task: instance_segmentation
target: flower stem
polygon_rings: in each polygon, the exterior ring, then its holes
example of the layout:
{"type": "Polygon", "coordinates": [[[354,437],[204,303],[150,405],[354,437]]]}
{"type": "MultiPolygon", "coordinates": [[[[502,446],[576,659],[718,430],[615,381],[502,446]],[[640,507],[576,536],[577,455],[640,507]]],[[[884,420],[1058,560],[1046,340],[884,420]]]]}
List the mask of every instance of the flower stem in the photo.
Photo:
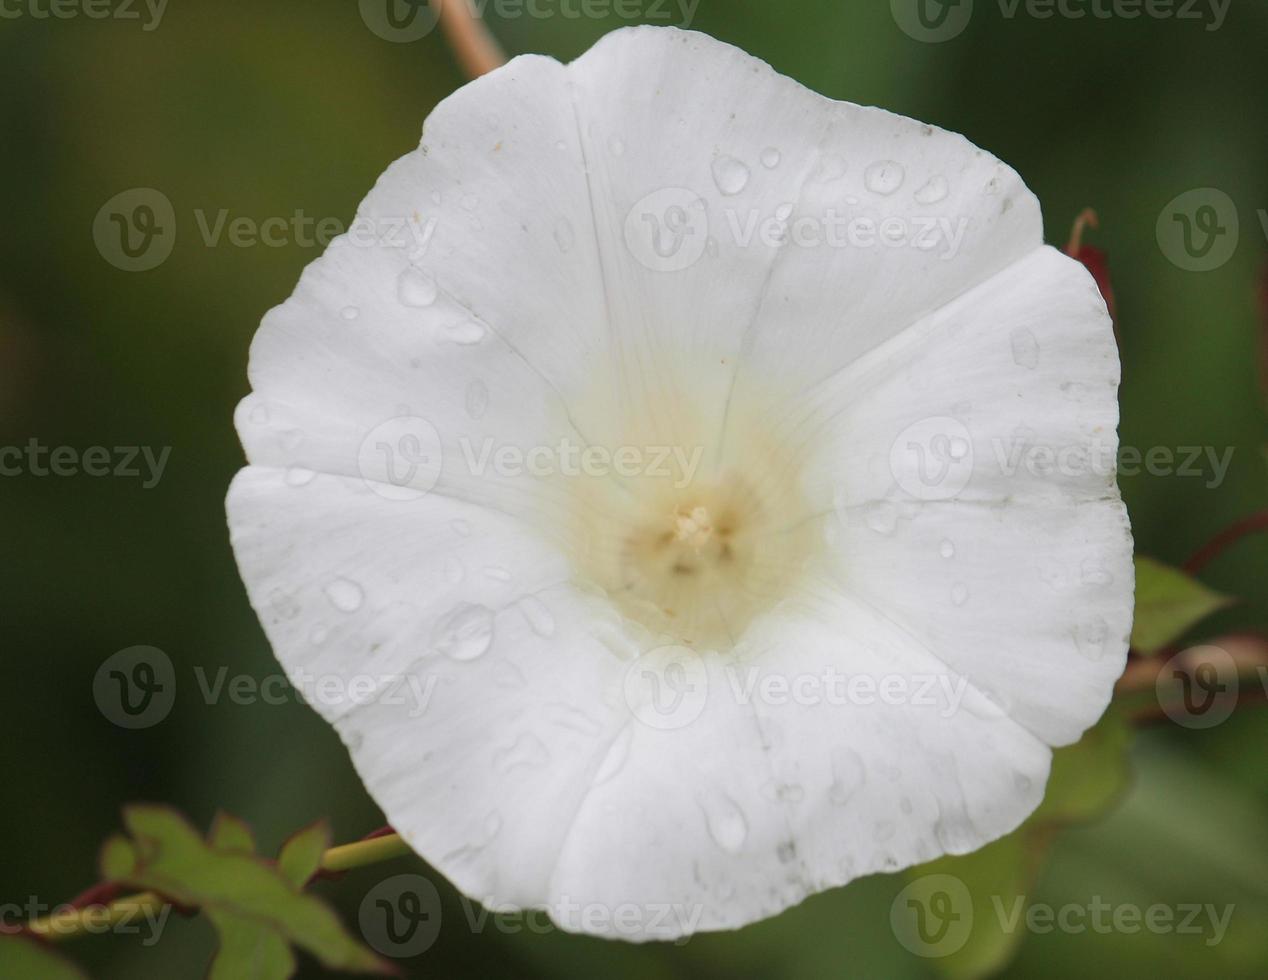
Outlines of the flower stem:
{"type": "MultiPolygon", "coordinates": [[[[86,934],[106,932],[115,924],[134,921],[136,917],[159,912],[169,902],[152,891],[119,898],[107,904],[90,905],[82,908],[63,907],[46,917],[26,923],[25,931],[52,942],[67,940],[86,934]]],[[[320,865],[321,871],[333,874],[411,854],[410,848],[398,834],[387,834],[331,848],[324,853],[320,865]]]]}
{"type": "Polygon", "coordinates": [[[459,63],[469,77],[476,78],[504,64],[506,60],[504,53],[475,8],[471,0],[432,0],[433,7],[437,9],[440,24],[445,33],[459,63]]]}

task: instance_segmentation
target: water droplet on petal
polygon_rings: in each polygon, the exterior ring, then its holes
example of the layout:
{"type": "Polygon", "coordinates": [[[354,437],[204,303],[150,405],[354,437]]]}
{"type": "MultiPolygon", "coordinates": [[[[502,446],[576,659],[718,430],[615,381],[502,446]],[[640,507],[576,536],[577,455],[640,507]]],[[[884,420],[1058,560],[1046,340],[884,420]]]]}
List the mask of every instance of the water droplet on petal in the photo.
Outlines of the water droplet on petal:
{"type": "Polygon", "coordinates": [[[774,169],[780,164],[782,157],[780,150],[774,147],[768,147],[761,154],[761,164],[768,169],[774,169]]]}
{"type": "Polygon", "coordinates": [[[946,178],[940,175],[935,175],[928,180],[914,195],[916,202],[923,205],[931,205],[939,203],[949,195],[949,184],[946,178]]]}
{"type": "Polygon", "coordinates": [[[566,254],[571,251],[575,243],[575,233],[572,225],[565,217],[556,223],[553,234],[557,245],[561,252],[566,254]]]}
{"type": "Polygon", "coordinates": [[[738,805],[725,794],[715,793],[697,800],[704,814],[709,832],[718,846],[728,853],[738,853],[746,840],[748,829],[747,821],[738,805]]]}
{"type": "Polygon", "coordinates": [[[870,505],[867,509],[865,519],[868,527],[880,535],[891,535],[896,530],[899,514],[897,506],[891,502],[885,501],[880,501],[870,505]]]}
{"type": "Polygon", "coordinates": [[[326,586],[325,593],[332,605],[341,612],[352,613],[360,609],[364,599],[364,592],[358,584],[347,579],[340,578],[326,586]]]}
{"type": "Polygon", "coordinates": [[[461,603],[436,623],[432,632],[431,645],[438,652],[456,661],[468,661],[476,659],[486,653],[492,644],[494,631],[494,613],[486,607],[475,604],[461,603]]]}
{"type": "Polygon", "coordinates": [[[471,381],[466,389],[465,404],[466,411],[470,418],[477,421],[483,418],[488,409],[490,400],[490,393],[486,384],[480,380],[471,381]]]}
{"type": "Polygon", "coordinates": [[[491,579],[502,582],[509,582],[512,577],[511,572],[503,566],[489,566],[484,568],[484,574],[491,579]]]}
{"type": "Polygon", "coordinates": [[[593,784],[598,785],[608,781],[615,777],[624,767],[628,760],[633,737],[633,730],[629,727],[625,727],[612,744],[595,774],[593,784]]]}
{"type": "Polygon", "coordinates": [[[300,605],[291,595],[280,589],[274,589],[269,598],[270,605],[279,618],[286,620],[291,620],[298,616],[301,611],[300,605]]]}
{"type": "Polygon", "coordinates": [[[485,337],[485,330],[484,326],[472,320],[466,320],[449,326],[445,330],[445,338],[457,344],[467,345],[479,343],[485,337]]]}
{"type": "Polygon", "coordinates": [[[316,472],[312,470],[301,467],[290,467],[287,471],[284,479],[287,486],[298,488],[308,485],[316,476],[316,472]]]}
{"type": "Polygon", "coordinates": [[[352,321],[357,319],[360,315],[360,310],[357,306],[345,306],[341,311],[341,315],[345,321],[352,321]]]}
{"type": "Polygon", "coordinates": [[[625,143],[618,137],[614,136],[609,139],[609,149],[612,154],[617,157],[623,156],[625,152],[625,143]]]}
{"type": "Polygon", "coordinates": [[[550,754],[544,743],[536,735],[526,734],[519,737],[512,745],[497,752],[494,757],[494,764],[502,773],[510,773],[520,768],[537,769],[546,766],[550,759],[550,754]]]}
{"type": "Polygon", "coordinates": [[[1011,331],[1010,340],[1013,360],[1018,365],[1030,369],[1036,368],[1039,362],[1040,350],[1038,341],[1034,333],[1026,328],[1018,328],[1011,331]]]}
{"type": "Polygon", "coordinates": [[[439,291],[436,281],[431,274],[414,266],[404,269],[397,279],[397,291],[398,299],[404,306],[419,308],[430,306],[436,301],[439,291]]]}
{"type": "Polygon", "coordinates": [[[1081,579],[1084,584],[1094,586],[1106,586],[1112,584],[1114,580],[1113,576],[1098,559],[1088,559],[1081,564],[1081,579]]]}
{"type": "Polygon", "coordinates": [[[846,174],[848,167],[846,160],[840,156],[833,153],[823,157],[816,175],[818,181],[827,182],[838,180],[846,174]]]}
{"type": "Polygon", "coordinates": [[[310,642],[315,646],[320,646],[325,642],[329,635],[329,629],[323,624],[319,624],[312,629],[309,638],[310,642]]]}
{"type": "Polygon", "coordinates": [[[829,798],[835,805],[846,805],[854,796],[864,783],[866,776],[862,759],[853,749],[838,749],[833,752],[831,767],[833,778],[829,791],[829,798]]]}
{"type": "Polygon", "coordinates": [[[951,598],[953,603],[957,606],[963,606],[969,597],[969,591],[967,586],[963,582],[954,584],[951,591],[951,598]]]}
{"type": "Polygon", "coordinates": [[[248,416],[251,423],[257,425],[267,425],[270,419],[270,414],[268,408],[264,405],[257,405],[253,407],[248,416]]]}
{"type": "Polygon", "coordinates": [[[939,547],[939,554],[945,559],[950,559],[954,557],[955,553],[955,547],[953,542],[948,539],[943,539],[939,547]]]}
{"type": "Polygon", "coordinates": [[[901,187],[905,179],[905,169],[898,163],[891,160],[876,162],[868,167],[865,173],[864,182],[867,189],[874,193],[886,196],[893,194],[901,187]]]}
{"type": "Polygon", "coordinates": [[[555,632],[556,626],[555,618],[543,603],[534,596],[526,596],[519,601],[519,608],[532,629],[541,636],[550,637],[555,632]]]}
{"type": "Polygon", "coordinates": [[[735,195],[743,191],[749,181],[750,173],[748,166],[741,161],[731,156],[721,156],[714,160],[712,166],[713,177],[718,188],[724,195],[735,195]]]}
{"type": "Polygon", "coordinates": [[[1109,625],[1103,617],[1096,617],[1079,625],[1075,632],[1075,639],[1077,647],[1081,655],[1090,660],[1100,660],[1104,655],[1109,638],[1109,625]]]}

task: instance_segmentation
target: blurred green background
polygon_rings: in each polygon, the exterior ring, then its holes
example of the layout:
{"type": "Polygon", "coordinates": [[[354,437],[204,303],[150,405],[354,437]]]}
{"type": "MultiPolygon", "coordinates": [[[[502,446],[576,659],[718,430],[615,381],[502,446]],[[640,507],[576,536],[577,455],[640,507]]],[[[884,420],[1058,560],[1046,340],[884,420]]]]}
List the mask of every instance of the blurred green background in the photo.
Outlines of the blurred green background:
{"type": "MultiPolygon", "coordinates": [[[[93,882],[98,843],[118,827],[123,802],[170,801],[204,827],[221,806],[250,820],[269,854],[295,828],[326,814],[344,841],[382,824],[333,732],[303,705],[204,703],[193,668],[266,678],[277,669],[238,579],[228,542],[222,499],[243,457],[230,419],[246,389],[247,347],[262,314],[287,296],[318,246],[207,244],[194,216],[337,218],[345,222],[387,163],[414,147],[429,109],[465,81],[438,31],[412,43],[390,43],[368,29],[355,0],[172,0],[156,26],[140,5],[140,20],[36,17],[47,0],[5,0],[0,31],[0,445],[173,447],[161,484],[146,491],[136,479],[0,477],[0,633],[4,646],[5,805],[0,812],[0,901],[58,903],[93,882]],[[161,724],[137,732],[115,727],[97,709],[90,686],[99,664],[117,650],[142,643],[162,648],[177,665],[177,706],[161,724]],[[175,206],[178,231],[172,256],[150,272],[120,272],[94,248],[93,217],[112,196],[132,187],[158,188],[175,206]]],[[[1268,233],[1268,2],[1235,0],[1217,31],[1205,0],[1193,9],[1203,20],[1038,17],[980,0],[964,33],[941,44],[921,43],[900,30],[885,0],[701,0],[689,25],[740,46],[828,96],[881,106],[960,132],[1016,167],[1042,201],[1049,241],[1062,245],[1080,208],[1096,206],[1103,226],[1087,240],[1109,251],[1123,351],[1122,439],[1129,446],[1236,448],[1226,480],[1140,475],[1121,480],[1141,552],[1177,564],[1222,527],[1267,505],[1265,398],[1259,384],[1256,291],[1268,233]],[[1182,191],[1218,187],[1240,211],[1241,242],[1230,260],[1212,272],[1186,272],[1167,260],[1154,235],[1160,212],[1182,191]]],[[[1268,976],[1268,712],[1248,706],[1209,732],[1152,725],[1135,739],[1132,790],[1110,817],[1062,833],[1031,897],[1037,902],[1234,903],[1232,927],[1218,946],[1199,936],[1102,933],[1027,935],[1006,976],[1268,976]]],[[[736,935],[700,936],[681,946],[632,947],[566,936],[471,931],[455,892],[435,875],[445,904],[440,941],[406,968],[411,976],[929,977],[938,971],[894,940],[888,914],[903,877],[867,878],[736,935]]],[[[69,951],[97,977],[200,977],[214,942],[210,926],[196,919],[174,921],[154,948],[122,935],[81,940],[69,951]]],[[[1206,582],[1244,601],[1204,626],[1201,635],[1268,627],[1268,537],[1246,541],[1210,567],[1206,582]]],[[[507,50],[575,58],[622,17],[518,16],[491,3],[488,20],[507,50]]],[[[355,927],[359,900],[382,875],[426,868],[405,859],[319,886],[355,927]]],[[[644,22],[682,25],[682,6],[641,0],[644,22]]]]}

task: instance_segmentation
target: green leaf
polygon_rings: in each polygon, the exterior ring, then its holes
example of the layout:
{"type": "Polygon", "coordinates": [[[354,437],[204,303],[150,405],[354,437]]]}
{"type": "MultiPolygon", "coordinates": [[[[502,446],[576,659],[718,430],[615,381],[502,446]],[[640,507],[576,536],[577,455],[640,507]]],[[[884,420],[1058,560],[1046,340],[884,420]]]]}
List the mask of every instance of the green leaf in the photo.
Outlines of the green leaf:
{"type": "Polygon", "coordinates": [[[1192,627],[1213,613],[1233,603],[1234,599],[1211,590],[1182,571],[1138,555],[1135,560],[1136,572],[1136,610],[1131,642],[1134,649],[1144,654],[1153,654],[1173,643],[1192,627]]]}
{"type": "Polygon", "coordinates": [[[286,939],[267,924],[256,922],[248,917],[221,910],[208,910],[206,914],[215,927],[220,939],[220,945],[208,975],[208,980],[286,980],[292,976],[297,968],[297,962],[286,939]]]}
{"type": "Polygon", "coordinates": [[[1128,753],[1132,731],[1125,716],[1112,705],[1099,722],[1084,734],[1078,743],[1056,750],[1043,801],[1029,820],[1030,824],[1083,821],[1091,820],[1107,811],[1121,797],[1129,782],[1130,772],[1128,753]]]}
{"type": "Polygon", "coordinates": [[[278,858],[278,868],[282,875],[298,888],[302,888],[319,870],[323,854],[330,847],[332,837],[329,825],[322,821],[301,830],[288,839],[283,845],[278,858]]]}
{"type": "Polygon", "coordinates": [[[1078,743],[1056,750],[1043,802],[1015,832],[968,855],[943,857],[907,872],[912,882],[904,896],[935,910],[934,895],[920,892],[940,890],[951,896],[951,910],[972,923],[966,939],[932,961],[941,973],[952,980],[973,980],[994,975],[1012,959],[1026,931],[1022,917],[1055,831],[1069,822],[1090,820],[1106,812],[1123,794],[1130,776],[1128,759],[1131,731],[1127,720],[1112,705],[1095,727],[1086,732],[1078,743]],[[964,885],[964,889],[947,890],[943,876],[952,876],[964,885]]]}
{"type": "Polygon", "coordinates": [[[73,964],[38,941],[27,936],[0,934],[0,977],[25,978],[32,980],[87,980],[87,976],[73,964]]]}
{"type": "Polygon", "coordinates": [[[215,815],[209,835],[209,843],[217,850],[243,853],[248,855],[255,854],[256,846],[252,830],[246,822],[221,810],[215,815]]]}
{"type": "Polygon", "coordinates": [[[213,967],[213,977],[273,980],[290,976],[295,967],[290,945],[306,950],[331,970],[384,974],[393,972],[391,967],[348,934],[333,911],[315,896],[304,893],[291,875],[307,878],[316,841],[329,833],[322,824],[303,831],[289,842],[286,874],[273,864],[243,851],[243,824],[222,817],[213,836],[220,842],[228,842],[232,849],[221,849],[204,839],[179,813],[161,806],[133,806],[124,810],[124,823],[132,838],[114,837],[103,849],[101,861],[103,877],[132,887],[154,891],[180,904],[203,909],[221,933],[221,947],[213,967]]]}

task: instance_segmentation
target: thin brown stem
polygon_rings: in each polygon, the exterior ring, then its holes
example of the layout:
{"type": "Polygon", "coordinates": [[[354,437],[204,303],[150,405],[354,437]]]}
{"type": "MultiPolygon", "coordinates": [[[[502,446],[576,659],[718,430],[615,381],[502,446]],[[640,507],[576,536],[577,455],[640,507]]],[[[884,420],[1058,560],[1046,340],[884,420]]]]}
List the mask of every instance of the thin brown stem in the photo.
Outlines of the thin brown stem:
{"type": "Polygon", "coordinates": [[[1268,509],[1240,521],[1223,530],[1190,557],[1183,567],[1185,571],[1192,575],[1197,574],[1229,548],[1251,534],[1268,531],[1268,509]]]}
{"type": "Polygon", "coordinates": [[[470,78],[476,78],[505,64],[506,56],[470,0],[431,0],[442,28],[462,69],[470,78]]]}

